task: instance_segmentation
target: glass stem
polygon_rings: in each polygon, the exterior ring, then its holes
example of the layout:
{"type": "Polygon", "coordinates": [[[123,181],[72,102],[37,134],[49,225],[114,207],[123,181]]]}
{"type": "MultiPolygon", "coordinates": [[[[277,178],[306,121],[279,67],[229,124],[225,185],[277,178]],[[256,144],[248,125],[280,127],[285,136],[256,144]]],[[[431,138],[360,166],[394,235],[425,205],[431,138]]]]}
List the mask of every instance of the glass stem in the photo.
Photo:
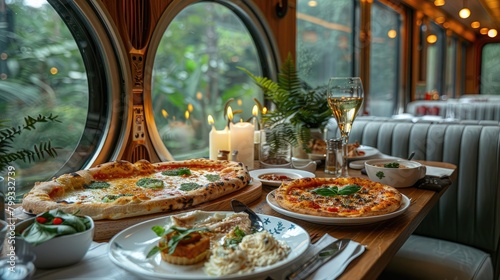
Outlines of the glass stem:
{"type": "Polygon", "coordinates": [[[347,134],[346,136],[342,136],[342,150],[343,150],[342,154],[343,160],[342,159],[341,177],[349,177],[348,170],[348,145],[349,137],[347,134]]]}

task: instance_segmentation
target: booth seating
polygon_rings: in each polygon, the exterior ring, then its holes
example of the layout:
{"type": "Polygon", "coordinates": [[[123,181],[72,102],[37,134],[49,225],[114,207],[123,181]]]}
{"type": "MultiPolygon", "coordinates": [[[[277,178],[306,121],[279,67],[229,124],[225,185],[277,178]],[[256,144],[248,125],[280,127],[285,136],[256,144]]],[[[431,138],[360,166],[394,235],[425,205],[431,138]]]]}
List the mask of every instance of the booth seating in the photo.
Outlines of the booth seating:
{"type": "MultiPolygon", "coordinates": [[[[359,118],[355,120],[350,137],[350,142],[358,141],[364,145],[375,147],[382,153],[403,158],[407,157],[411,152],[415,152],[414,160],[426,160],[452,163],[457,166],[457,178],[409,239],[402,247],[378,279],[499,279],[500,267],[500,125],[488,125],[453,123],[419,123],[359,118]]],[[[338,128],[330,123],[327,137],[339,137],[338,128]]]]}
{"type": "Polygon", "coordinates": [[[492,99],[486,102],[472,101],[469,102],[467,99],[440,101],[423,101],[421,100],[408,103],[406,108],[406,112],[415,116],[419,116],[430,115],[439,116],[445,119],[474,120],[491,120],[500,121],[500,98],[496,99],[492,99]]]}

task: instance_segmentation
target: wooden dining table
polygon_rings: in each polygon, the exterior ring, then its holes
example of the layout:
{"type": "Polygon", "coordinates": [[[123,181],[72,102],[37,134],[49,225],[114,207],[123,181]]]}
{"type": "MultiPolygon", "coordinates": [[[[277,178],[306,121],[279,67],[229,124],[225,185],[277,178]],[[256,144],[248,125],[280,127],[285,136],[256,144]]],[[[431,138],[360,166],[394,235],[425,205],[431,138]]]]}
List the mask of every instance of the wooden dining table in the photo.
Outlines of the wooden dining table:
{"type": "MultiPolygon", "coordinates": [[[[282,215],[271,208],[266,201],[266,195],[277,187],[263,185],[261,197],[248,205],[256,212],[279,217],[293,222],[303,227],[313,239],[328,234],[337,239],[346,238],[353,240],[365,246],[365,252],[351,262],[343,273],[338,279],[350,280],[355,279],[376,279],[399,249],[409,237],[438,201],[449,186],[445,186],[441,191],[427,190],[413,187],[397,189],[411,200],[410,205],[404,213],[396,217],[384,221],[362,225],[328,225],[315,223],[282,215]]],[[[449,163],[425,161],[419,161],[425,165],[455,170],[449,178],[453,181],[456,177],[456,166],[449,163]]],[[[369,178],[359,170],[349,169],[349,176],[369,178]]],[[[333,177],[320,169],[315,172],[316,177],[333,177]]]]}
{"type": "MultiPolygon", "coordinates": [[[[448,187],[447,185],[439,191],[435,191],[411,187],[398,189],[410,199],[410,205],[402,214],[386,220],[368,224],[358,225],[343,225],[339,224],[329,225],[315,223],[283,215],[273,210],[266,200],[267,195],[277,187],[258,184],[252,186],[249,191],[240,193],[219,199],[219,200],[201,205],[196,209],[205,210],[230,210],[230,200],[234,198],[242,200],[258,213],[274,216],[296,223],[307,231],[313,242],[326,234],[338,239],[347,238],[355,241],[365,246],[365,251],[351,262],[338,279],[376,279],[399,249],[438,201],[448,187]]],[[[133,218],[115,221],[95,221],[96,226],[94,236],[94,242],[107,242],[117,232],[140,221],[144,221],[144,217],[133,218]]],[[[454,170],[450,177],[452,181],[456,179],[456,166],[449,163],[421,161],[424,165],[454,170]]],[[[320,166],[315,172],[315,177],[333,177],[324,172],[320,166]]],[[[350,169],[349,175],[355,177],[367,177],[358,170],[350,169]]],[[[258,169],[260,165],[256,162],[254,169],[258,169]]]]}

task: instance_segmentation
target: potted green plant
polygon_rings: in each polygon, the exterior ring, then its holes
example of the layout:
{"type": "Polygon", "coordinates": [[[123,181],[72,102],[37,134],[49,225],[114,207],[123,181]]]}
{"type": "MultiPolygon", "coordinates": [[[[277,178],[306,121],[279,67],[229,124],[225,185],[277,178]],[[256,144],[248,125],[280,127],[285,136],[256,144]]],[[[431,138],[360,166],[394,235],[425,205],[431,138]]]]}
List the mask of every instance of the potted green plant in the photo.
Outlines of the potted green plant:
{"type": "Polygon", "coordinates": [[[274,107],[261,117],[264,128],[270,129],[272,133],[272,138],[268,140],[276,147],[280,147],[285,143],[289,143],[294,147],[302,148],[307,153],[311,153],[310,141],[314,138],[313,134],[318,130],[321,134],[324,128],[332,114],[326,99],[326,94],[327,86],[322,86],[313,88],[306,83],[300,80],[296,67],[290,53],[280,69],[277,82],[265,77],[255,76],[247,70],[243,68],[239,68],[247,73],[263,91],[265,98],[272,102],[274,107]]]}

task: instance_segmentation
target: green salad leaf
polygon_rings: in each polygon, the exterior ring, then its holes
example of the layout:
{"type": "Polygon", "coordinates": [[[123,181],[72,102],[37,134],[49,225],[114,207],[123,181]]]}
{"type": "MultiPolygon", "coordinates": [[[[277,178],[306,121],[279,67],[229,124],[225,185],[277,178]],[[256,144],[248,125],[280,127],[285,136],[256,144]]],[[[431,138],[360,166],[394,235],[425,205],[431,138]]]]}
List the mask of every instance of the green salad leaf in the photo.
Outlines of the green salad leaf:
{"type": "Polygon", "coordinates": [[[59,236],[68,235],[84,231],[90,229],[91,225],[91,221],[84,217],[66,213],[58,209],[54,209],[40,214],[35,217],[34,222],[21,233],[21,237],[27,242],[35,246],[59,236]]]}
{"type": "Polygon", "coordinates": [[[153,226],[152,229],[156,235],[163,238],[167,235],[172,234],[170,233],[175,232],[168,241],[166,245],[162,247],[155,246],[147,253],[146,258],[150,258],[159,252],[164,250],[168,248],[168,254],[173,254],[178,244],[182,240],[186,240],[191,238],[190,235],[191,233],[196,232],[208,231],[208,228],[193,228],[189,229],[173,226],[167,229],[161,226],[153,226]]]}

